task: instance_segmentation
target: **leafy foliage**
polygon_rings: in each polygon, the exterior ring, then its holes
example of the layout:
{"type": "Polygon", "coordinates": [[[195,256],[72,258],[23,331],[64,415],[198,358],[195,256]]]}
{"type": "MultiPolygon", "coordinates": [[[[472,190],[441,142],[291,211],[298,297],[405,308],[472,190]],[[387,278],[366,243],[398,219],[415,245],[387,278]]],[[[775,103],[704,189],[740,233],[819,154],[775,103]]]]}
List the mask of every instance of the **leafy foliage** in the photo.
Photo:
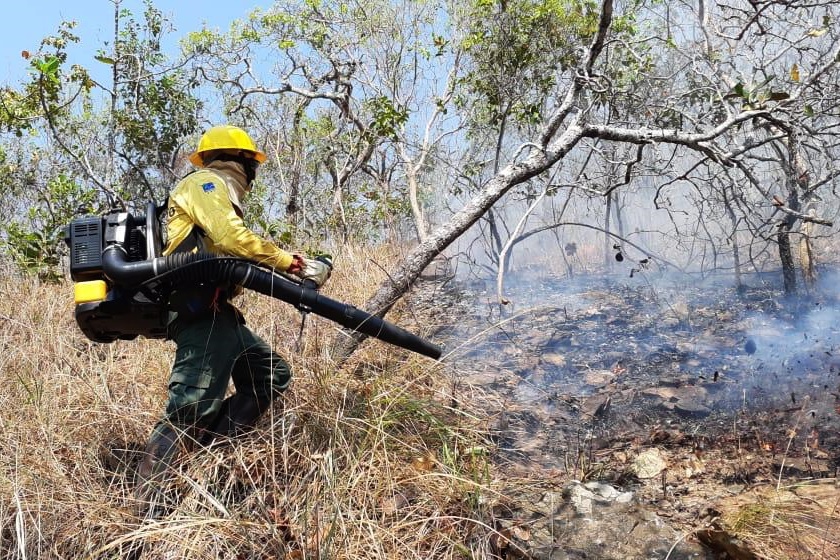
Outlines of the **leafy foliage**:
{"type": "Polygon", "coordinates": [[[55,35],[44,38],[37,53],[21,53],[29,61],[30,77],[17,87],[7,87],[0,91],[0,128],[22,140],[29,153],[18,157],[16,176],[28,175],[28,188],[12,189],[6,196],[17,197],[11,205],[26,207],[25,215],[5,224],[6,243],[14,259],[27,269],[37,270],[40,274],[54,275],[62,237],[55,232],[80,210],[96,211],[106,204],[126,200],[140,202],[151,199],[161,201],[182,165],[180,157],[184,139],[197,130],[200,104],[182,70],[170,69],[161,41],[169,30],[165,17],[147,0],[142,21],[135,20],[130,11],[117,9],[118,33],[109,52],[101,49],[94,60],[110,68],[112,84],[108,87],[93,79],[90,71],[79,65],[67,65],[69,50],[81,40],[73,33],[75,22],[63,22],[55,35]]]}
{"type": "Polygon", "coordinates": [[[112,117],[115,124],[115,132],[119,135],[117,151],[126,164],[123,182],[128,185],[144,185],[148,188],[144,194],[158,200],[163,199],[171,181],[175,178],[174,169],[184,138],[197,131],[201,103],[192,92],[194,85],[181,69],[164,71],[167,61],[161,46],[167,23],[160,12],[147,0],[143,23],[129,19],[119,34],[112,58],[104,58],[112,64],[117,91],[117,98],[112,117]]]}
{"type": "Polygon", "coordinates": [[[56,280],[60,278],[59,271],[60,260],[63,253],[64,227],[80,209],[90,212],[95,209],[96,199],[96,192],[86,188],[65,175],[58,175],[47,183],[43,189],[36,190],[31,204],[22,219],[13,220],[5,226],[7,236],[6,243],[9,256],[24,270],[35,273],[43,280],[56,280]]]}
{"type": "MultiPolygon", "coordinates": [[[[463,80],[468,97],[476,99],[476,120],[496,127],[508,115],[520,124],[534,124],[540,121],[545,98],[557,86],[560,73],[576,63],[580,45],[590,39],[597,26],[597,3],[592,1],[568,0],[516,0],[505,2],[474,0],[469,3],[464,19],[469,31],[461,44],[471,61],[471,68],[463,80]]],[[[461,103],[465,105],[467,97],[461,97],[461,103]]]]}

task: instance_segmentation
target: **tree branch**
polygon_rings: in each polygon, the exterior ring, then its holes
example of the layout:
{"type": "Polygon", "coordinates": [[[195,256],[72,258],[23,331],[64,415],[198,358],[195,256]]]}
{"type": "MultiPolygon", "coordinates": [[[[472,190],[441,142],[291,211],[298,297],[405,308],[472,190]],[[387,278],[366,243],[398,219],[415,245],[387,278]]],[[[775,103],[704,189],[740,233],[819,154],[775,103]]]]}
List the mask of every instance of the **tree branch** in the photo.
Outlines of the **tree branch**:
{"type": "Polygon", "coordinates": [[[832,221],[807,214],[790,209],[781,199],[774,195],[772,199],[773,206],[783,213],[798,219],[804,222],[815,223],[831,227],[834,223],[832,221]]]}

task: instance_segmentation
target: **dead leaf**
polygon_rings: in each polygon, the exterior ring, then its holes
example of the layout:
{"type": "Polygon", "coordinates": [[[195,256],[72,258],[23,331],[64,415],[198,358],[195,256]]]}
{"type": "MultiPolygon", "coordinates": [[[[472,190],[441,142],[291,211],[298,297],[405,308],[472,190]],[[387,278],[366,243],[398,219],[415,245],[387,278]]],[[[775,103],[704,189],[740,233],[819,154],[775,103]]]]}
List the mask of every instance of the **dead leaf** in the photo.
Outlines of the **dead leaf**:
{"type": "Polygon", "coordinates": [[[402,493],[397,493],[388,496],[384,496],[380,499],[379,504],[381,511],[386,515],[393,515],[409,504],[408,500],[402,493]]]}
{"type": "Polygon", "coordinates": [[[795,82],[799,82],[800,79],[800,75],[798,66],[795,62],[791,68],[790,73],[791,80],[795,82]]]}
{"type": "Polygon", "coordinates": [[[547,353],[540,356],[541,361],[547,364],[558,367],[564,367],[566,364],[566,359],[564,355],[555,353],[547,353]]]}
{"type": "Polygon", "coordinates": [[[512,529],[512,533],[514,537],[522,541],[526,541],[530,540],[531,536],[530,532],[527,528],[518,526],[514,526],[512,529]]]}
{"type": "Polygon", "coordinates": [[[491,535],[490,541],[493,548],[500,556],[505,557],[510,542],[511,532],[509,529],[504,529],[491,535]]]}
{"type": "Polygon", "coordinates": [[[431,452],[424,456],[415,458],[412,462],[412,467],[419,471],[424,472],[428,472],[433,471],[435,463],[435,457],[431,452]]]}
{"type": "Polygon", "coordinates": [[[690,478],[696,475],[703,474],[705,471],[705,462],[696,455],[692,455],[684,462],[685,476],[686,478],[690,478]]]}

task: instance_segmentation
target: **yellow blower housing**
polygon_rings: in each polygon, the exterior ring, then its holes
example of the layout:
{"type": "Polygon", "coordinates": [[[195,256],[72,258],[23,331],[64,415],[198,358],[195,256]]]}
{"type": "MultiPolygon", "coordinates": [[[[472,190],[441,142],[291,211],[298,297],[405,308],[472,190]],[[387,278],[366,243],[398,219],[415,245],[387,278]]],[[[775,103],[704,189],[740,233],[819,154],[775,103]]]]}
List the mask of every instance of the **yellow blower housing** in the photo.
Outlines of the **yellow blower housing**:
{"type": "Polygon", "coordinates": [[[93,280],[89,281],[79,282],[74,285],[74,300],[76,304],[88,303],[105,300],[108,292],[107,285],[104,280],[93,280]]]}

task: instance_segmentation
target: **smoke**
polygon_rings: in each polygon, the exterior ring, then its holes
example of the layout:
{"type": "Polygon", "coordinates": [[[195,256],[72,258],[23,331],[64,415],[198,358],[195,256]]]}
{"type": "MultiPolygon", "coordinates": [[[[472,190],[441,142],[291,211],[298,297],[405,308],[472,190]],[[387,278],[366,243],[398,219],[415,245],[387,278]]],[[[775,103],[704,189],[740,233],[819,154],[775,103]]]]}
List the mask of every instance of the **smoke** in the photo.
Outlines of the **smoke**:
{"type": "MultiPolygon", "coordinates": [[[[587,395],[600,388],[587,385],[587,375],[594,371],[620,371],[617,381],[640,388],[668,385],[698,385],[707,389],[705,405],[714,411],[796,404],[806,394],[817,400],[827,389],[836,390],[840,359],[840,307],[834,297],[783,298],[777,287],[781,282],[777,275],[755,275],[743,277],[748,287],[739,293],[731,275],[718,274],[705,277],[653,267],[629,275],[629,270],[638,270],[638,262],[625,265],[609,275],[558,277],[547,275],[511,274],[506,283],[511,305],[499,305],[493,279],[480,279],[460,284],[466,295],[453,339],[471,341],[450,359],[465,371],[491,368],[509,372],[528,383],[515,391],[531,402],[541,394],[587,395]]],[[[835,284],[835,275],[828,275],[814,293],[831,294],[825,290],[835,284]]]]}
{"type": "Polygon", "coordinates": [[[840,307],[833,293],[827,290],[836,274],[832,272],[811,296],[784,299],[780,296],[765,303],[763,310],[746,313],[742,321],[745,335],[744,355],[739,361],[745,366],[742,378],[745,400],[752,397],[760,402],[777,406],[798,406],[806,396],[815,405],[820,402],[830,406],[834,399],[830,392],[837,392],[840,366],[840,307]]]}

